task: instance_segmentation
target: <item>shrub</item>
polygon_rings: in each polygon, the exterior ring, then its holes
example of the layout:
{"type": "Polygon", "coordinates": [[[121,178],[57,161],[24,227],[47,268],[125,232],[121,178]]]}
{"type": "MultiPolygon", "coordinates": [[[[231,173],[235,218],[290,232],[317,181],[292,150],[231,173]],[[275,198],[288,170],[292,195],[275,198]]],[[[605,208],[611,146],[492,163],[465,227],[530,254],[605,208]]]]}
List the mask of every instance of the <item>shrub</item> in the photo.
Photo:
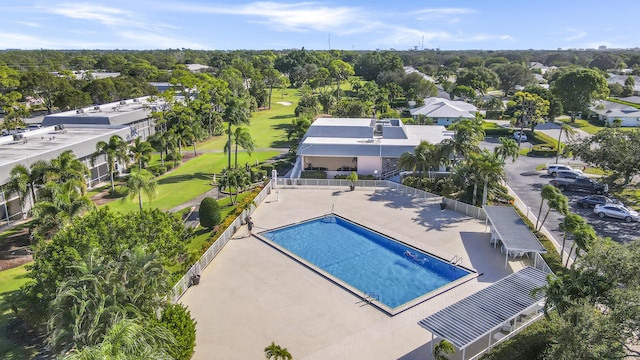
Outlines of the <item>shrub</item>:
{"type": "Polygon", "coordinates": [[[265,177],[267,176],[267,171],[266,171],[262,169],[255,168],[251,168],[250,175],[251,182],[254,183],[261,180],[265,177]]]}
{"type": "MultiPolygon", "coordinates": [[[[370,175],[358,175],[358,179],[361,180],[375,180],[375,179],[374,175],[368,174],[370,175]]],[[[350,176],[348,175],[336,175],[335,174],[334,179],[346,179],[350,176]]]]}
{"type": "Polygon", "coordinates": [[[119,185],[114,188],[114,190],[110,190],[109,195],[110,193],[110,197],[117,198],[126,197],[129,193],[129,189],[128,187],[123,185],[119,185]]]}
{"type": "Polygon", "coordinates": [[[511,137],[513,133],[513,129],[503,128],[486,128],[485,130],[484,128],[485,134],[486,136],[495,137],[511,137]]]}
{"type": "Polygon", "coordinates": [[[262,170],[266,171],[269,176],[271,175],[271,171],[274,169],[274,165],[272,164],[263,164],[259,166],[262,170]]]}
{"type": "Polygon", "coordinates": [[[221,222],[221,212],[220,207],[217,201],[210,197],[205,197],[200,204],[199,211],[200,225],[206,228],[210,229],[217,225],[221,222]]]}
{"type": "Polygon", "coordinates": [[[177,360],[187,360],[191,358],[194,351],[196,335],[196,321],[192,318],[188,309],[181,304],[170,304],[164,308],[161,315],[160,324],[172,333],[176,340],[176,344],[167,349],[170,356],[177,360]]]}
{"type": "Polygon", "coordinates": [[[315,179],[327,179],[327,173],[326,171],[318,170],[306,170],[302,172],[300,177],[302,178],[315,179]]]}
{"type": "Polygon", "coordinates": [[[171,162],[165,162],[165,166],[167,171],[169,171],[173,169],[174,168],[174,164],[171,162]]]}
{"type": "Polygon", "coordinates": [[[531,150],[528,154],[529,156],[546,157],[555,157],[557,153],[557,149],[549,144],[538,144],[533,146],[531,150]]]}
{"type": "Polygon", "coordinates": [[[273,164],[279,176],[282,176],[286,174],[289,170],[293,168],[293,164],[292,163],[288,161],[284,161],[280,160],[281,161],[278,161],[273,164]]]}
{"type": "Polygon", "coordinates": [[[182,160],[182,154],[178,153],[170,153],[166,156],[165,160],[168,161],[178,160],[182,160]]]}
{"type": "Polygon", "coordinates": [[[167,167],[166,166],[158,165],[152,165],[147,168],[154,176],[158,176],[163,174],[167,171],[167,167]]]}

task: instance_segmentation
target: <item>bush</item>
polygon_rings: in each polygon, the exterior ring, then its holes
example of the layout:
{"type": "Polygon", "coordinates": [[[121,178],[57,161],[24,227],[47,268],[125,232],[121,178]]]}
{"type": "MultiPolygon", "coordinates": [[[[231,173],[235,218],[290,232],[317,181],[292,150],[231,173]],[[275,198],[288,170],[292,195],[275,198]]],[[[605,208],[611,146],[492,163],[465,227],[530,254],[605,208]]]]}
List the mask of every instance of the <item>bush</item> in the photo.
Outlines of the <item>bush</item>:
{"type": "Polygon", "coordinates": [[[529,156],[544,157],[555,157],[557,153],[557,149],[554,147],[548,144],[538,144],[533,146],[531,150],[528,154],[529,156]]]}
{"type": "Polygon", "coordinates": [[[313,179],[327,179],[327,173],[326,171],[318,170],[306,170],[302,172],[300,177],[302,178],[313,179]]]}
{"type": "Polygon", "coordinates": [[[220,207],[217,201],[210,197],[205,197],[200,204],[199,211],[200,225],[206,228],[210,229],[217,225],[221,223],[221,212],[220,207]]]}
{"type": "MultiPolygon", "coordinates": [[[[370,175],[358,175],[358,179],[361,180],[375,180],[375,179],[374,175],[368,174],[370,175]]],[[[336,175],[335,174],[334,179],[346,179],[350,176],[348,175],[336,175]]]]}
{"type": "Polygon", "coordinates": [[[119,198],[127,196],[129,193],[129,189],[128,187],[123,185],[119,185],[114,188],[114,190],[110,190],[109,195],[114,198],[119,198]]]}
{"type": "Polygon", "coordinates": [[[274,165],[272,164],[261,164],[260,167],[263,170],[270,176],[273,169],[274,169],[274,165]]]}
{"type": "Polygon", "coordinates": [[[262,169],[255,168],[251,168],[250,173],[250,179],[252,183],[254,183],[260,181],[265,177],[267,176],[267,171],[266,171],[262,169]]]}
{"type": "Polygon", "coordinates": [[[168,161],[178,160],[182,160],[182,154],[178,153],[172,154],[174,153],[170,153],[166,156],[165,160],[168,161]]]}
{"type": "Polygon", "coordinates": [[[479,359],[486,360],[533,360],[540,359],[545,350],[552,340],[552,332],[547,320],[541,320],[532,324],[514,337],[500,344],[479,359]]]}
{"type": "Polygon", "coordinates": [[[165,165],[166,171],[170,171],[171,170],[175,167],[173,163],[171,162],[165,162],[165,165]]]}
{"type": "Polygon", "coordinates": [[[512,129],[504,128],[486,128],[485,130],[484,128],[485,135],[491,137],[510,137],[512,136],[514,131],[512,129]]]}
{"type": "Polygon", "coordinates": [[[176,340],[176,344],[167,349],[170,356],[177,360],[187,360],[191,358],[194,351],[196,335],[196,321],[192,318],[188,309],[184,306],[180,304],[170,304],[165,307],[162,312],[160,321],[160,325],[166,328],[172,333],[176,340]]]}
{"type": "Polygon", "coordinates": [[[279,176],[284,176],[287,172],[293,168],[293,164],[291,162],[287,161],[279,160],[281,161],[278,161],[273,164],[279,176]]]}
{"type": "Polygon", "coordinates": [[[158,165],[152,165],[147,168],[147,170],[151,172],[154,176],[158,176],[163,174],[167,171],[167,167],[166,166],[158,165]]]}

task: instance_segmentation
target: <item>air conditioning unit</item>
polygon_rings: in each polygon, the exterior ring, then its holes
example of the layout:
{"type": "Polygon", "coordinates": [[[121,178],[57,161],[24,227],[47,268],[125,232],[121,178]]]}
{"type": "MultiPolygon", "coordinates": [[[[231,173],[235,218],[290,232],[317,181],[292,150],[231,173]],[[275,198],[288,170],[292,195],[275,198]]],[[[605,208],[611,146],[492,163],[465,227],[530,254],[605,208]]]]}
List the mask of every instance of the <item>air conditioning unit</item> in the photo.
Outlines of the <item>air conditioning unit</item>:
{"type": "Polygon", "coordinates": [[[94,109],[96,111],[100,111],[101,110],[100,106],[94,106],[93,110],[94,109]]]}
{"type": "Polygon", "coordinates": [[[137,103],[141,101],[137,98],[136,98],[132,100],[134,101],[133,102],[137,103]]]}
{"type": "Polygon", "coordinates": [[[127,104],[126,100],[122,100],[121,102],[120,100],[120,105],[126,105],[127,104]]]}

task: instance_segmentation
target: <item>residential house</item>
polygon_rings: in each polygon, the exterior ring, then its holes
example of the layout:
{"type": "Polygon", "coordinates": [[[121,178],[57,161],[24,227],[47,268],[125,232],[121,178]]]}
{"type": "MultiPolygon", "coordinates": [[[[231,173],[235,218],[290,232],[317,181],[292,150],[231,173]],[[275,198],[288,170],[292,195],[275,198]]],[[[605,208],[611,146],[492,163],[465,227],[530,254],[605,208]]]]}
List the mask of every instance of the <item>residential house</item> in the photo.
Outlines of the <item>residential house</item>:
{"type": "Polygon", "coordinates": [[[414,119],[421,115],[429,117],[438,125],[446,126],[451,124],[460,119],[474,119],[478,110],[474,105],[464,102],[432,97],[425,99],[425,104],[418,108],[413,109],[410,111],[411,115],[414,119]]]}

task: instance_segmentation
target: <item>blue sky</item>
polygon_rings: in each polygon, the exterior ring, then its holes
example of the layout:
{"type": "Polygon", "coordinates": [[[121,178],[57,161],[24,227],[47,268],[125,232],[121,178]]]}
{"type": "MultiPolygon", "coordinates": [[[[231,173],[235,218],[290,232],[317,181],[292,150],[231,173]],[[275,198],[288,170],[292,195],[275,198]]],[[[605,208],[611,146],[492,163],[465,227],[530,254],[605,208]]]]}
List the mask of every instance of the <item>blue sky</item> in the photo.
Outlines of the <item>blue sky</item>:
{"type": "Polygon", "coordinates": [[[0,49],[155,49],[178,48],[207,49],[284,49],[304,47],[308,49],[382,49],[437,48],[450,50],[463,49],[520,49],[595,48],[601,45],[620,48],[639,47],[640,39],[637,18],[640,8],[640,1],[623,0],[612,2],[610,7],[601,1],[590,0],[484,1],[381,0],[331,1],[255,1],[153,0],[67,1],[1,0],[0,5],[0,49]]]}

